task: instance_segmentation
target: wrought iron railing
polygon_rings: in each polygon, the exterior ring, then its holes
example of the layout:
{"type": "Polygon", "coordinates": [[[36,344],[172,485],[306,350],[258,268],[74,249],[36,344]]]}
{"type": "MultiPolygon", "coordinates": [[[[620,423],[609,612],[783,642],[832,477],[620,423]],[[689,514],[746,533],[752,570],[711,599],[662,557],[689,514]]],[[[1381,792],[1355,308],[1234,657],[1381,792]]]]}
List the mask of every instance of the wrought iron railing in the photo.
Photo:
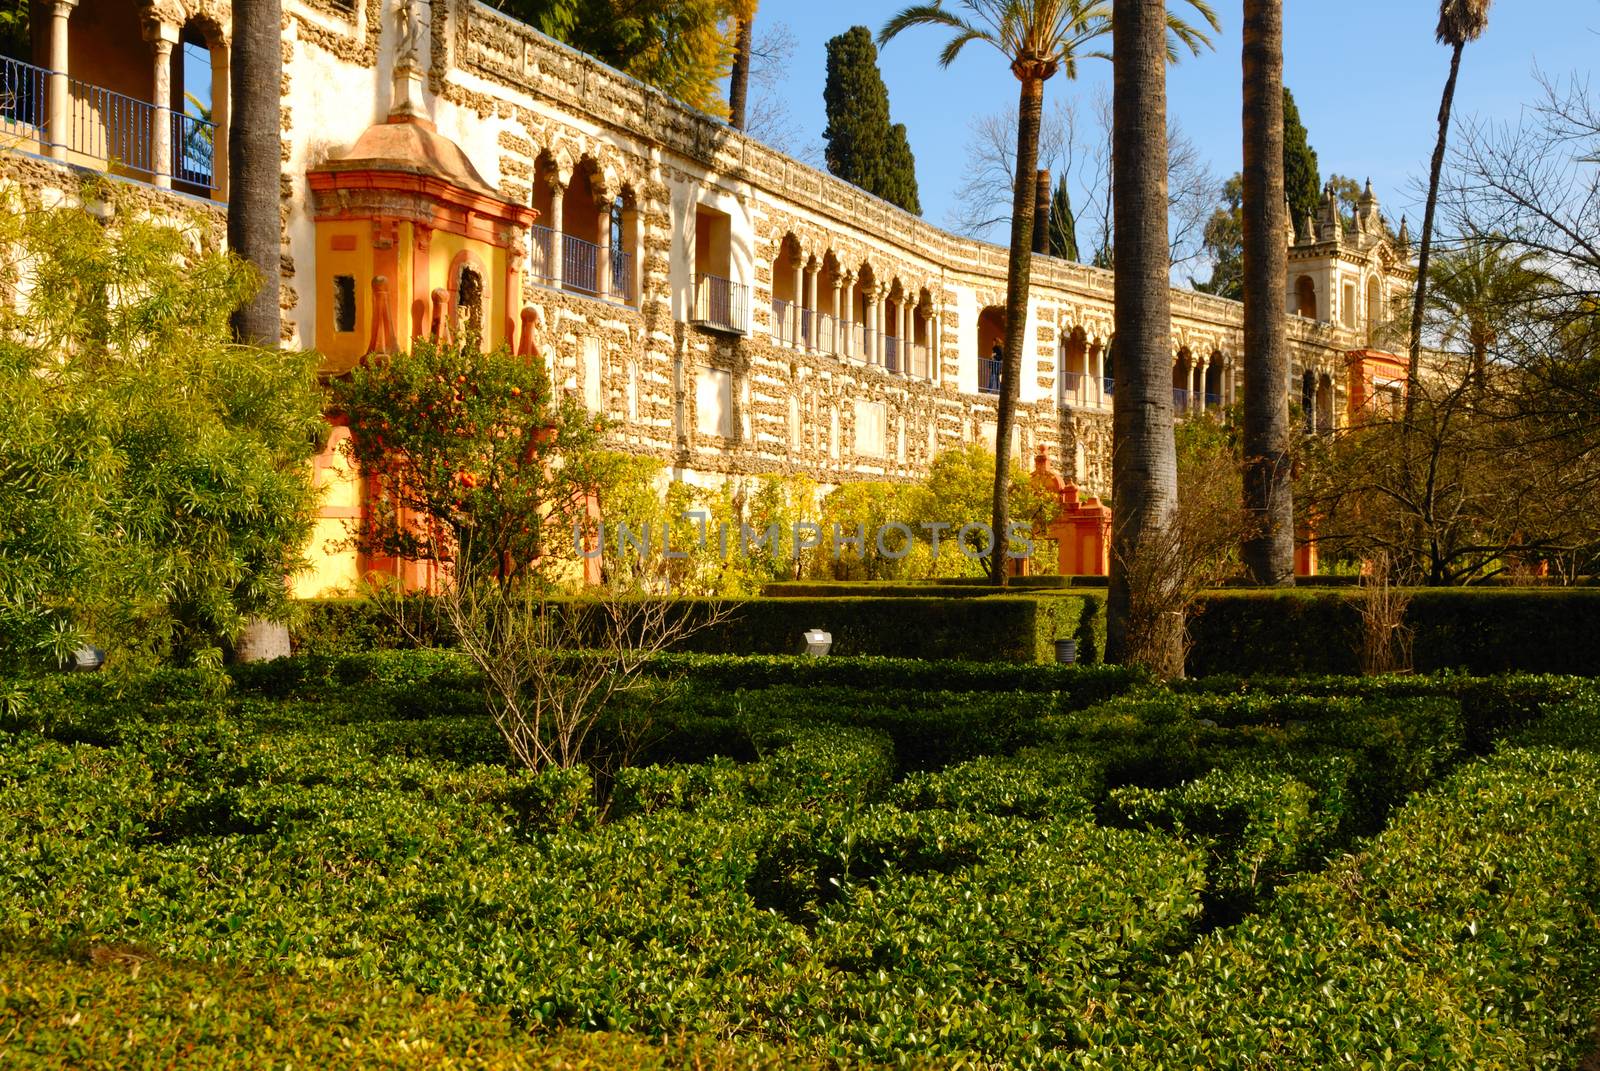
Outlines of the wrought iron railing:
{"type": "Polygon", "coordinates": [[[562,286],[566,289],[593,296],[600,296],[598,272],[599,245],[571,235],[562,234],[562,286]]]}
{"type": "Polygon", "coordinates": [[[549,226],[535,225],[530,228],[529,256],[528,273],[530,281],[543,285],[552,285],[555,279],[554,270],[555,262],[554,258],[555,234],[549,226]]]}
{"type": "Polygon", "coordinates": [[[45,145],[51,144],[44,129],[48,118],[48,90],[50,71],[6,57],[0,57],[0,121],[7,132],[22,135],[45,145]]]}
{"type": "Polygon", "coordinates": [[[816,336],[816,346],[819,351],[827,354],[838,355],[840,339],[839,332],[839,323],[830,314],[818,313],[814,317],[816,336]]]}
{"type": "Polygon", "coordinates": [[[1180,388],[1173,388],[1172,399],[1173,397],[1173,406],[1176,411],[1185,411],[1190,408],[1191,391],[1180,388]]]}
{"type": "Polygon", "coordinates": [[[1114,377],[1107,376],[1102,378],[1102,384],[1103,394],[1108,398],[1113,395],[1115,382],[1114,377]]]}
{"type": "Polygon", "coordinates": [[[979,357],[979,390],[984,393],[999,394],[1000,390],[1003,361],[990,358],[979,357]]]}
{"type": "Polygon", "coordinates": [[[1219,408],[1222,403],[1222,397],[1219,393],[1206,392],[1203,397],[1204,404],[1206,408],[1219,408]]]}
{"type": "Polygon", "coordinates": [[[216,126],[209,120],[170,109],[164,121],[157,105],[9,57],[0,57],[0,134],[22,139],[23,147],[99,162],[109,170],[171,180],[212,191],[215,182],[216,126]],[[52,108],[51,94],[64,85],[68,98],[59,110],[52,108]],[[158,131],[167,134],[166,156],[158,154],[158,131]],[[52,110],[62,117],[61,129],[53,129],[52,110]]]}
{"type": "Polygon", "coordinates": [[[792,321],[792,313],[794,306],[792,302],[775,298],[772,300],[771,313],[772,324],[771,333],[773,341],[782,344],[792,343],[794,336],[792,321]]]}
{"type": "Polygon", "coordinates": [[[694,317],[695,322],[711,327],[743,334],[748,331],[748,287],[725,278],[708,274],[702,274],[697,277],[694,317]]]}
{"type": "Polygon", "coordinates": [[[900,337],[888,335],[884,339],[884,366],[887,371],[894,373],[898,373],[902,371],[900,359],[900,337]]]}
{"type": "Polygon", "coordinates": [[[625,303],[631,303],[633,299],[633,254],[620,250],[613,249],[610,262],[611,274],[609,295],[612,299],[625,303]]]}

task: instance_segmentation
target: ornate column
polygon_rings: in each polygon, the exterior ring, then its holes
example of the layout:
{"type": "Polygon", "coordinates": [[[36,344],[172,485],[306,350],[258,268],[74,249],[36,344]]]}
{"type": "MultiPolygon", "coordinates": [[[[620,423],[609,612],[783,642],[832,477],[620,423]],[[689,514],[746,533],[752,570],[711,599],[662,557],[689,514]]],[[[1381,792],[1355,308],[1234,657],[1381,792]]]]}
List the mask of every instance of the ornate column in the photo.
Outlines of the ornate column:
{"type": "Polygon", "coordinates": [[[875,294],[877,322],[879,328],[876,334],[875,348],[876,352],[875,362],[879,368],[886,367],[887,350],[886,339],[887,335],[888,301],[888,287],[880,287],[875,294]]]}
{"type": "Polygon", "coordinates": [[[563,286],[564,264],[564,236],[563,232],[564,190],[558,171],[552,170],[549,175],[549,183],[552,189],[550,217],[547,223],[551,230],[550,251],[550,262],[545,266],[548,283],[552,288],[559,289],[563,286]]]}
{"type": "Polygon", "coordinates": [[[787,340],[791,346],[797,348],[801,345],[800,328],[800,311],[803,304],[805,267],[804,269],[804,255],[797,252],[793,270],[793,299],[789,310],[790,322],[787,340]]]}
{"type": "Polygon", "coordinates": [[[841,338],[842,325],[840,321],[842,277],[836,272],[832,282],[831,313],[833,324],[833,353],[837,355],[844,352],[844,342],[841,338]]]}
{"type": "Polygon", "coordinates": [[[901,321],[902,349],[901,374],[910,377],[915,333],[914,329],[915,311],[908,301],[903,300],[901,307],[902,314],[901,321]]]}
{"type": "Polygon", "coordinates": [[[1205,371],[1208,364],[1208,359],[1204,357],[1194,358],[1192,366],[1193,392],[1191,398],[1192,410],[1198,413],[1205,411],[1205,371]]]}
{"type": "Polygon", "coordinates": [[[818,286],[818,276],[820,272],[820,264],[815,264],[806,268],[803,308],[809,315],[809,331],[802,330],[805,351],[814,352],[818,351],[819,328],[817,312],[818,286]]]}
{"type": "Polygon", "coordinates": [[[212,75],[212,121],[214,125],[211,157],[214,198],[220,201],[227,201],[229,184],[228,145],[230,129],[230,112],[229,107],[231,53],[227,40],[213,42],[210,48],[212,75]]]}
{"type": "Polygon", "coordinates": [[[156,186],[170,189],[175,169],[173,163],[173,123],[171,73],[173,49],[180,36],[180,27],[152,16],[143,23],[143,37],[152,44],[154,62],[152,102],[155,106],[151,114],[151,150],[150,169],[156,186]]]}
{"type": "Polygon", "coordinates": [[[597,297],[608,298],[612,297],[612,275],[611,271],[612,241],[611,210],[615,198],[605,198],[602,204],[596,204],[602,218],[602,228],[601,241],[597,243],[595,288],[597,297]]]}
{"type": "Polygon", "coordinates": [[[68,84],[69,48],[69,19],[79,0],[53,0],[50,36],[50,69],[48,100],[48,126],[46,137],[49,143],[49,156],[58,159],[66,159],[71,138],[71,98],[68,84]]]}
{"type": "Polygon", "coordinates": [[[942,379],[942,320],[941,311],[938,306],[934,306],[931,311],[929,338],[930,342],[930,354],[929,379],[937,385],[942,379]]]}
{"type": "Polygon", "coordinates": [[[864,352],[861,357],[866,364],[875,365],[881,364],[881,360],[877,327],[879,320],[879,289],[874,285],[864,296],[865,301],[864,352]]]}

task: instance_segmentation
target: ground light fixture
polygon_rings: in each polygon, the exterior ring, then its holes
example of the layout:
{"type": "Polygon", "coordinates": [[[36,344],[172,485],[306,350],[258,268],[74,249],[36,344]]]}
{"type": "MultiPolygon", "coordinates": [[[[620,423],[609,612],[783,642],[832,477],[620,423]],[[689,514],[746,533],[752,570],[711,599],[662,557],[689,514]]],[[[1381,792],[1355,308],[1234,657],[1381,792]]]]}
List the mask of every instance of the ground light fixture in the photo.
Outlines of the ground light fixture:
{"type": "Polygon", "coordinates": [[[809,657],[821,657],[827,655],[831,647],[831,633],[818,629],[806,630],[802,635],[805,646],[804,654],[809,657]]]}

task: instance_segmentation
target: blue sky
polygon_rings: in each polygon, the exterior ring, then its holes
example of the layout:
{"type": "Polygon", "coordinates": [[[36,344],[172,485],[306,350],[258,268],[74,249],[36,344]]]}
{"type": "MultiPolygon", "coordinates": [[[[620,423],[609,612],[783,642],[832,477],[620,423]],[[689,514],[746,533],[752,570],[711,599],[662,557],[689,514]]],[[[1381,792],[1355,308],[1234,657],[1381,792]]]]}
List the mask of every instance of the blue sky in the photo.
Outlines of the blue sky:
{"type": "MultiPolygon", "coordinates": [[[[1286,0],[1285,77],[1300,107],[1325,178],[1333,172],[1371,179],[1387,213],[1419,218],[1417,182],[1425,179],[1449,52],[1432,40],[1438,5],[1430,0],[1286,0]]],[[[970,119],[1016,104],[1017,85],[993,49],[972,44],[951,69],[940,69],[934,58],[945,38],[941,30],[919,29],[903,34],[879,54],[895,121],[906,123],[916,160],[924,216],[944,225],[963,169],[970,119]]],[[[1600,0],[1502,0],[1493,6],[1488,34],[1465,50],[1456,113],[1511,119],[1536,93],[1535,68],[1555,75],[1588,74],[1600,45],[1600,0]]],[[[1169,75],[1170,108],[1222,177],[1238,169],[1240,153],[1240,0],[1217,0],[1223,26],[1213,52],[1185,61],[1169,75]]],[[[802,143],[819,142],[825,122],[822,101],[826,40],[854,23],[876,30],[902,3],[854,0],[764,0],[757,19],[786,23],[796,38],[796,54],[786,82],[787,101],[802,143]]],[[[1095,61],[1080,68],[1078,81],[1050,80],[1045,99],[1071,93],[1087,105],[1099,84],[1109,87],[1110,64],[1095,61]]]]}

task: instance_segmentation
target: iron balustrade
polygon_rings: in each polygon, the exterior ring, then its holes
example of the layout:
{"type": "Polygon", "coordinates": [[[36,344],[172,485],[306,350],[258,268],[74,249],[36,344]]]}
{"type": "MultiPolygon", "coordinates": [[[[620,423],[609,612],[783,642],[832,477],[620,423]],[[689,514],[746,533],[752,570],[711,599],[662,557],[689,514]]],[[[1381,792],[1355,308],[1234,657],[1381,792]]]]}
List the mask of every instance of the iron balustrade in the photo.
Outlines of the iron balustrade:
{"type": "Polygon", "coordinates": [[[1115,382],[1114,377],[1107,376],[1102,379],[1103,394],[1107,397],[1111,397],[1114,392],[1114,386],[1115,382]]]}
{"type": "Polygon", "coordinates": [[[697,276],[695,310],[695,321],[706,326],[743,334],[747,332],[749,287],[719,276],[703,274],[697,276]]]}
{"type": "Polygon", "coordinates": [[[1175,410],[1182,411],[1186,410],[1190,408],[1190,401],[1192,396],[1190,391],[1182,388],[1173,388],[1173,406],[1175,410]]]}
{"type": "Polygon", "coordinates": [[[900,353],[900,340],[897,336],[886,335],[884,339],[884,366],[887,372],[897,373],[901,371],[899,359],[900,353]]]}
{"type": "Polygon", "coordinates": [[[1204,405],[1208,408],[1217,408],[1221,406],[1222,402],[1221,394],[1206,392],[1203,397],[1204,399],[1204,405]]]}
{"type": "Polygon", "coordinates": [[[610,297],[624,303],[631,303],[633,299],[633,270],[633,254],[618,250],[613,250],[611,256],[611,264],[610,297]]]}
{"type": "Polygon", "coordinates": [[[599,245],[571,235],[562,234],[562,284],[565,289],[599,297],[598,262],[599,245]]]}
{"type": "Polygon", "coordinates": [[[529,264],[528,271],[530,279],[538,284],[551,285],[554,281],[553,265],[554,233],[550,227],[542,225],[535,225],[530,228],[529,264]]]}
{"type": "Polygon", "coordinates": [[[792,342],[794,336],[791,325],[790,314],[794,303],[781,299],[773,298],[772,303],[772,335],[773,341],[781,344],[792,342]]]}
{"type": "Polygon", "coordinates": [[[216,126],[211,121],[151,103],[9,57],[0,57],[0,132],[22,136],[44,151],[57,150],[103,163],[108,170],[173,179],[211,192],[215,180],[216,126]],[[51,94],[58,83],[66,86],[65,129],[51,129],[51,94]],[[157,158],[157,135],[162,112],[166,112],[167,158],[157,158]]]}
{"type": "Polygon", "coordinates": [[[979,357],[979,390],[983,393],[998,394],[1000,390],[1003,361],[990,358],[979,357]]]}
{"type": "Polygon", "coordinates": [[[8,57],[0,57],[0,122],[7,134],[20,134],[43,145],[53,144],[47,136],[46,128],[48,117],[48,86],[52,72],[8,57]]]}
{"type": "Polygon", "coordinates": [[[839,342],[838,323],[830,314],[822,313],[815,314],[817,342],[816,344],[819,351],[830,354],[837,355],[839,342]]]}

